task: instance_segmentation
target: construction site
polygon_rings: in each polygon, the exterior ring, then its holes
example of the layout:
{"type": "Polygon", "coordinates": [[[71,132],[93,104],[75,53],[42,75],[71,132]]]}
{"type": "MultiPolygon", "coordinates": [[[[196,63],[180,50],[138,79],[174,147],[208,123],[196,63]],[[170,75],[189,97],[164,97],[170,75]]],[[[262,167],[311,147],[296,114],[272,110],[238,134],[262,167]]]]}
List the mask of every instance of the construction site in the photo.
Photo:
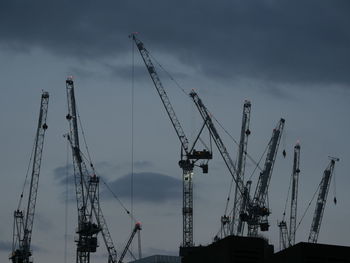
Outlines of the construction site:
{"type": "MultiPolygon", "coordinates": [[[[66,114],[61,114],[67,122],[65,132],[59,135],[67,147],[67,162],[61,168],[65,175],[59,180],[65,188],[65,210],[60,212],[65,219],[60,229],[64,232],[65,262],[87,263],[102,262],[115,263],[132,262],[136,263],[259,262],[263,263],[306,262],[350,262],[350,247],[319,242],[323,232],[324,217],[327,213],[327,206],[337,205],[336,178],[337,165],[343,161],[337,153],[319,153],[324,163],[323,167],[314,167],[313,173],[317,174],[318,180],[313,182],[315,191],[306,195],[299,190],[305,175],[303,168],[303,141],[293,138],[294,145],[287,145],[286,132],[289,120],[283,116],[273,121],[272,134],[264,142],[249,144],[256,131],[251,121],[254,117],[254,102],[243,98],[239,121],[235,120],[235,128],[240,135],[236,139],[220,121],[221,117],[216,115],[215,110],[210,111],[202,97],[196,89],[185,89],[176,81],[169,68],[165,68],[155,59],[135,32],[128,36],[133,45],[133,63],[139,54],[138,68],[132,63],[132,83],[140,77],[144,83],[148,81],[155,88],[152,95],[162,102],[153,106],[163,113],[158,123],[166,123],[165,128],[152,126],[144,128],[160,137],[165,136],[176,140],[179,148],[171,150],[164,140],[162,155],[166,155],[178,168],[173,173],[178,175],[177,186],[181,191],[172,191],[165,189],[162,198],[167,201],[168,196],[175,196],[173,200],[180,200],[181,206],[173,215],[181,215],[181,229],[172,227],[172,220],[167,228],[174,229],[182,239],[173,249],[177,254],[158,251],[149,252],[145,255],[142,250],[145,245],[143,232],[151,222],[144,224],[142,213],[156,213],[152,206],[157,206],[159,199],[147,203],[144,211],[137,211],[137,191],[149,187],[141,183],[140,189],[133,184],[139,177],[135,164],[138,148],[134,146],[138,140],[150,140],[145,132],[145,138],[139,138],[137,123],[132,118],[131,141],[131,171],[128,178],[131,178],[130,199],[125,201],[124,189],[116,185],[119,181],[111,181],[99,171],[100,163],[95,164],[92,159],[94,146],[90,148],[89,132],[85,125],[93,121],[88,112],[78,111],[78,102],[82,92],[72,75],[65,80],[66,97],[66,114]],[[179,119],[166,85],[167,81],[173,82],[179,92],[192,103],[192,114],[196,119],[190,135],[179,119]],[[204,181],[211,177],[210,184],[215,184],[215,177],[220,177],[226,188],[221,190],[221,202],[213,205],[222,210],[220,215],[206,203],[197,206],[199,188],[195,187],[198,179],[204,181]],[[212,214],[218,220],[210,223],[217,232],[195,226],[207,214],[212,214]],[[280,201],[270,197],[274,180],[282,174],[284,179],[279,179],[281,192],[280,201]],[[115,203],[115,209],[120,211],[124,219],[111,215],[111,211],[103,209],[105,200],[115,203]],[[115,235],[109,228],[117,223],[128,236],[115,235]],[[300,233],[299,227],[308,216],[311,222],[306,233],[300,233]],[[195,229],[199,235],[211,236],[202,245],[196,241],[195,229]],[[279,169],[278,175],[274,175],[277,162],[285,162],[286,171],[279,169]],[[278,232],[278,241],[273,243],[268,236],[271,231],[278,232]],[[205,208],[209,209],[196,219],[196,210],[205,208]],[[145,67],[140,76],[136,76],[141,66],[145,67]],[[270,220],[273,213],[278,221],[270,220]],[[69,246],[73,254],[68,256],[69,246]],[[280,206],[272,207],[277,201],[280,206]],[[73,220],[69,219],[68,214],[72,215],[73,220]],[[296,239],[297,234],[304,237],[296,239]],[[225,167],[218,170],[218,166],[225,167]]],[[[18,206],[13,209],[13,223],[12,248],[9,252],[9,261],[13,263],[37,263],[35,242],[36,238],[35,223],[38,210],[40,218],[45,213],[36,202],[41,199],[41,166],[45,167],[45,150],[51,146],[45,143],[46,133],[50,133],[50,123],[56,121],[50,117],[49,100],[51,96],[44,90],[41,95],[39,115],[32,118],[38,118],[33,147],[22,191],[7,198],[14,199],[19,195],[18,206]]],[[[163,228],[153,232],[157,239],[167,242],[174,238],[163,228]]],[[[164,180],[156,177],[149,191],[162,192],[157,186],[157,180],[164,180]]],[[[111,142],[117,144],[121,138],[116,134],[111,142]]],[[[93,145],[98,144],[100,134],[93,137],[93,145]]],[[[171,216],[173,220],[179,221],[180,216],[171,216]]],[[[213,195],[208,187],[207,196],[213,195]]],[[[90,105],[92,110],[99,105],[90,105]]],[[[135,102],[133,97],[131,102],[133,108],[135,102]]],[[[162,221],[160,212],[158,225],[162,221]]],[[[96,125],[109,126],[100,122],[96,125]]]]}

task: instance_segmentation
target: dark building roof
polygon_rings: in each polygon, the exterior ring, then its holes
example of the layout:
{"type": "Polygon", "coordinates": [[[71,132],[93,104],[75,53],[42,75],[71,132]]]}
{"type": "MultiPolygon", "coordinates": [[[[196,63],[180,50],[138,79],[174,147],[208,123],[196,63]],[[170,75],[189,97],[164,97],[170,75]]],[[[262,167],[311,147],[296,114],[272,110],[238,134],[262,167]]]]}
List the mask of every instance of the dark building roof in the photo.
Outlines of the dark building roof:
{"type": "Polygon", "coordinates": [[[271,258],[273,254],[273,246],[268,244],[266,240],[262,238],[230,236],[206,246],[201,246],[185,249],[181,248],[179,253],[183,256],[182,263],[224,263],[228,262],[233,263],[266,263],[271,262],[271,258]]]}
{"type": "Polygon", "coordinates": [[[308,243],[302,242],[293,246],[274,254],[272,263],[350,263],[350,247],[333,245],[322,244],[308,243]]]}

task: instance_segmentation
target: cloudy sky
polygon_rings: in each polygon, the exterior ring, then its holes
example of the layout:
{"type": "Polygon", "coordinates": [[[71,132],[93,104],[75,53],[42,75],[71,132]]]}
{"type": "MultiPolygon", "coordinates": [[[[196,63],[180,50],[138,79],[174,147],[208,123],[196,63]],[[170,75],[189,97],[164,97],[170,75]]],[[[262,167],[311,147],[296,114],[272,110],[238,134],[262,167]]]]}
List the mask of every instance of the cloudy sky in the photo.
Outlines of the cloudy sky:
{"type": "MultiPolygon", "coordinates": [[[[62,135],[68,132],[65,80],[69,75],[74,77],[78,108],[90,153],[98,173],[124,204],[143,225],[141,237],[143,254],[177,254],[182,237],[182,204],[181,171],[177,165],[180,147],[179,142],[139,55],[127,35],[136,31],[152,55],[186,92],[195,89],[214,116],[237,141],[239,137],[242,108],[245,98],[252,102],[251,129],[248,151],[256,161],[260,158],[280,117],[286,118],[285,133],[280,146],[288,151],[285,160],[279,152],[270,186],[269,199],[272,212],[270,218],[271,230],[264,234],[278,251],[278,234],[277,221],[282,219],[292,166],[292,151],[297,140],[301,141],[301,169],[299,191],[298,215],[300,219],[316,190],[324,170],[329,162],[328,156],[338,156],[341,160],[336,166],[318,242],[349,246],[350,239],[349,180],[350,88],[350,2],[345,0],[329,1],[286,1],[282,0],[230,1],[162,1],[158,0],[140,1],[41,1],[4,0],[0,2],[0,105],[2,129],[0,140],[1,175],[0,256],[2,263],[6,261],[11,250],[13,217],[24,181],[37,123],[41,90],[50,92],[48,120],[32,243],[36,262],[73,262],[75,255],[74,231],[77,223],[71,174],[71,154],[62,135]],[[131,178],[133,178],[133,198],[131,198],[131,178]],[[336,207],[332,201],[335,194],[338,201],[336,207]]],[[[194,240],[196,244],[209,244],[220,228],[219,219],[223,213],[231,179],[216,149],[209,165],[209,174],[203,176],[198,170],[194,179],[194,240]]],[[[101,204],[117,250],[121,251],[131,231],[132,223],[124,208],[110,193],[105,185],[101,184],[101,204]]],[[[157,69],[188,138],[193,141],[202,122],[194,105],[162,69],[157,69]]],[[[307,240],[315,204],[313,201],[298,229],[296,242],[307,240]]],[[[219,130],[234,160],[238,147],[223,130],[219,130]]],[[[106,262],[106,251],[101,238],[99,252],[93,257],[93,262],[106,262]]],[[[247,160],[247,178],[253,173],[254,164],[247,160]]],[[[253,182],[257,182],[257,174],[252,174],[253,182]]]]}

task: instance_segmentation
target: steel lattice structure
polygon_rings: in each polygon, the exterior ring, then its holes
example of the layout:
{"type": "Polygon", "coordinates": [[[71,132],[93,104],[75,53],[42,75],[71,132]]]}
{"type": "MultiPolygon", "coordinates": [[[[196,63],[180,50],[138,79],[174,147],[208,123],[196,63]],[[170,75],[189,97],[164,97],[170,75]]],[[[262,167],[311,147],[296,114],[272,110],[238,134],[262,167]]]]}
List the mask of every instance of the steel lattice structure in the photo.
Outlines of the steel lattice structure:
{"type": "Polygon", "coordinates": [[[317,243],[319,233],[323,216],[324,211],[328,194],[330,184],[334,169],[335,163],[337,161],[340,159],[331,157],[331,160],[324,172],[322,178],[320,185],[320,187],[315,209],[312,223],[309,235],[308,242],[313,243],[317,243]]]}
{"type": "MultiPolygon", "coordinates": [[[[189,148],[189,142],[177,117],[165,90],[153,64],[148,51],[144,46],[144,44],[133,34],[130,36],[135,43],[138,49],[156,89],[171,122],[181,143],[181,160],[179,161],[179,165],[183,172],[182,176],[183,180],[183,207],[182,211],[183,217],[183,238],[182,247],[191,247],[194,245],[193,240],[193,171],[195,164],[198,160],[207,160],[212,159],[212,155],[210,151],[205,150],[201,151],[196,151],[194,148],[203,130],[204,124],[191,148],[189,148]]],[[[199,166],[203,169],[203,173],[207,173],[208,167],[207,163],[199,166]]]]}
{"type": "Polygon", "coordinates": [[[41,165],[45,133],[48,127],[46,123],[49,99],[49,92],[43,92],[41,96],[41,100],[38,124],[35,138],[33,158],[31,178],[29,192],[26,214],[24,218],[24,211],[16,210],[14,213],[13,240],[12,249],[12,253],[10,257],[13,263],[30,263],[32,254],[31,247],[31,243],[32,233],[35,211],[38,189],[39,178],[41,165]]]}
{"type": "MultiPolygon", "coordinates": [[[[76,263],[90,263],[90,253],[96,252],[98,246],[97,237],[98,233],[101,232],[109,256],[108,261],[111,263],[117,263],[117,253],[100,206],[99,199],[99,178],[94,171],[89,172],[81,154],[79,143],[79,138],[77,118],[78,118],[76,107],[74,89],[74,83],[72,78],[68,78],[66,81],[66,85],[68,106],[68,113],[66,118],[69,122],[70,130],[68,137],[72,150],[75,186],[78,215],[78,228],[76,232],[79,235],[76,241],[77,245],[76,256],[76,263]]],[[[90,165],[93,171],[93,166],[91,163],[90,165]]]]}

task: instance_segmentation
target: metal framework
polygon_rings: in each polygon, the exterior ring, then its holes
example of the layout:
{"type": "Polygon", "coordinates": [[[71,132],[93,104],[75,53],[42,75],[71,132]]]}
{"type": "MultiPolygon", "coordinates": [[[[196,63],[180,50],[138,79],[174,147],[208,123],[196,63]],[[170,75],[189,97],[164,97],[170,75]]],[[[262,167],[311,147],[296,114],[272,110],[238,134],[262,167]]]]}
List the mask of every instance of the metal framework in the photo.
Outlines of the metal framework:
{"type": "Polygon", "coordinates": [[[38,190],[38,186],[41,164],[43,149],[45,133],[48,127],[46,123],[48,109],[49,93],[44,91],[41,96],[41,103],[40,107],[38,125],[36,133],[34,150],[30,185],[27,208],[25,218],[24,216],[24,212],[17,209],[14,213],[13,237],[12,252],[10,259],[14,263],[30,263],[32,254],[31,247],[31,241],[35,210],[38,190]]]}
{"type": "Polygon", "coordinates": [[[267,206],[267,196],[268,188],[271,177],[274,164],[285,121],[284,118],[280,120],[277,126],[273,131],[272,137],[269,143],[268,151],[263,171],[261,172],[253,200],[249,195],[251,183],[249,180],[245,186],[240,173],[236,167],[217,131],[210,115],[209,112],[196,92],[192,91],[190,95],[198,109],[226,165],[237,186],[238,193],[239,193],[242,200],[242,203],[240,211],[240,220],[248,223],[248,236],[257,236],[258,228],[260,226],[261,231],[267,231],[269,226],[267,219],[270,212],[267,206]]]}
{"type": "MultiPolygon", "coordinates": [[[[130,36],[135,43],[138,49],[146,67],[170,120],[181,143],[181,160],[179,161],[179,165],[183,172],[182,176],[183,180],[183,207],[182,211],[183,217],[183,238],[182,247],[190,247],[194,246],[193,239],[193,171],[195,164],[198,160],[209,160],[213,158],[211,152],[205,149],[202,151],[196,151],[194,148],[203,130],[204,124],[191,148],[189,146],[189,142],[177,117],[165,90],[160,80],[150,57],[148,50],[145,48],[143,43],[133,34],[130,36]]],[[[203,170],[203,174],[208,172],[208,167],[207,162],[199,165],[203,170]]]]}
{"type": "MultiPolygon", "coordinates": [[[[240,178],[244,181],[244,177],[246,161],[246,157],[248,141],[248,138],[251,132],[249,128],[250,121],[251,105],[250,101],[245,101],[243,108],[243,112],[241,130],[240,141],[239,145],[238,154],[237,170],[240,174],[240,178]]],[[[244,210],[246,203],[241,197],[238,190],[236,185],[234,202],[233,215],[231,226],[231,234],[235,234],[240,236],[243,234],[244,226],[243,222],[239,216],[240,212],[244,210]]],[[[250,190],[250,184],[249,187],[250,190]]]]}
{"type": "Polygon", "coordinates": [[[76,256],[76,263],[90,263],[90,253],[96,252],[98,246],[97,237],[98,233],[101,232],[109,256],[108,261],[111,263],[117,263],[117,253],[101,209],[99,201],[99,178],[95,173],[92,163],[90,165],[93,171],[89,172],[83,159],[79,144],[79,138],[76,107],[74,89],[74,83],[72,78],[68,78],[66,81],[66,85],[68,105],[68,113],[66,118],[69,122],[70,130],[68,137],[72,150],[75,185],[78,215],[78,228],[76,232],[79,236],[76,240],[77,245],[76,256]]]}
{"type": "Polygon", "coordinates": [[[300,145],[301,144],[297,143],[294,148],[294,156],[293,165],[292,182],[291,203],[290,217],[289,236],[289,246],[291,246],[295,244],[296,227],[297,213],[297,205],[298,189],[298,185],[300,169],[300,145]]]}
{"type": "Polygon", "coordinates": [[[140,231],[142,228],[141,229],[141,225],[138,221],[135,225],[133,230],[125,247],[119,259],[118,263],[123,263],[123,260],[127,252],[134,237],[136,233],[140,231]]]}
{"type": "Polygon", "coordinates": [[[263,170],[260,174],[252,203],[249,209],[252,210],[251,213],[253,215],[250,219],[251,223],[248,223],[248,236],[257,236],[259,225],[261,231],[268,231],[269,225],[267,218],[270,213],[267,201],[268,189],[271,178],[276,157],[285,122],[285,121],[282,117],[273,132],[269,145],[265,162],[263,170]]]}
{"type": "Polygon", "coordinates": [[[289,245],[288,244],[288,234],[287,225],[285,221],[281,221],[278,225],[280,229],[280,235],[279,240],[280,242],[279,247],[280,245],[280,250],[286,249],[289,245]]]}
{"type": "Polygon", "coordinates": [[[308,242],[313,243],[317,243],[317,241],[320,229],[324,211],[328,193],[330,184],[334,169],[335,163],[335,162],[340,160],[337,158],[330,157],[331,160],[329,164],[325,170],[320,184],[320,187],[315,209],[312,223],[309,235],[308,242]]]}

